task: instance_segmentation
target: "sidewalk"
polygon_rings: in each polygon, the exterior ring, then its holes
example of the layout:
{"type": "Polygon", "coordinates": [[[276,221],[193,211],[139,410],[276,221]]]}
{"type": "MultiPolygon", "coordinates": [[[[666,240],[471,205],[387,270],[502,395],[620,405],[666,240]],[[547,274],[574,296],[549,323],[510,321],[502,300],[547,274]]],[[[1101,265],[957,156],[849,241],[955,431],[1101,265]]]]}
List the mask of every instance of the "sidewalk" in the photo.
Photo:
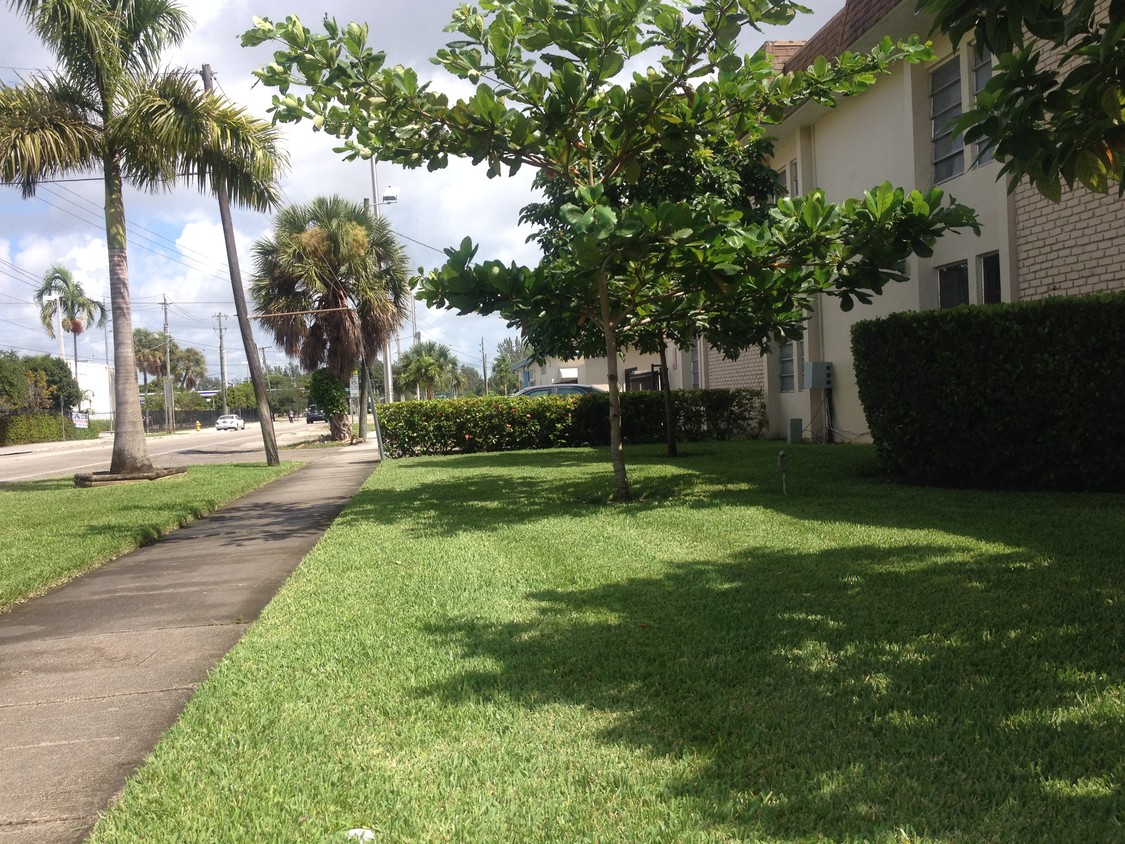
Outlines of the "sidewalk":
{"type": "Polygon", "coordinates": [[[375,468],[379,457],[375,444],[367,444],[323,450],[310,464],[149,545],[0,616],[0,844],[47,844],[83,841],[104,809],[174,721],[206,674],[235,643],[375,468]]]}

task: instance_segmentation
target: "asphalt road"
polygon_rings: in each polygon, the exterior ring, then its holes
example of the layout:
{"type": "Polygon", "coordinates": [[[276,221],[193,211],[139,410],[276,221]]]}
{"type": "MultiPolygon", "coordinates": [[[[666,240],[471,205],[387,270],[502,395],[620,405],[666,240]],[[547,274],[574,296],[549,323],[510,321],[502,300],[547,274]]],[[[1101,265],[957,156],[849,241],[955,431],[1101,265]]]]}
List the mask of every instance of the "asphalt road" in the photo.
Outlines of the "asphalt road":
{"type": "MultiPolygon", "coordinates": [[[[243,431],[217,431],[212,428],[184,431],[171,435],[155,435],[147,437],[149,453],[154,466],[171,466],[266,461],[260,425],[249,422],[243,431]]],[[[0,448],[0,483],[71,476],[77,472],[101,471],[108,470],[112,454],[112,437],[107,436],[96,440],[65,443],[51,443],[0,448]]],[[[279,449],[327,434],[328,423],[306,424],[302,418],[291,423],[284,419],[274,423],[279,449]]],[[[300,452],[303,460],[314,452],[300,452]]],[[[287,459],[284,450],[280,457],[287,459]]]]}

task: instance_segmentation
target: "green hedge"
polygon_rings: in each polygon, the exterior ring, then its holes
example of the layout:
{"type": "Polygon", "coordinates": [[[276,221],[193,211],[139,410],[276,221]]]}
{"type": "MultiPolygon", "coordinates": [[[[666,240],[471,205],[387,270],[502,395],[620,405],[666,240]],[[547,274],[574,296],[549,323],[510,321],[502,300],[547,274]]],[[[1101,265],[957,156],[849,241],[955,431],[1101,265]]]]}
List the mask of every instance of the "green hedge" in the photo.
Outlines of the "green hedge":
{"type": "MultiPolygon", "coordinates": [[[[20,445],[60,441],[62,438],[60,428],[60,417],[56,415],[42,415],[13,414],[0,416],[0,446],[20,445]]],[[[75,428],[71,420],[67,419],[65,425],[65,440],[90,440],[97,439],[101,433],[110,430],[110,423],[106,420],[90,420],[88,429],[75,428]]]]}
{"type": "MultiPolygon", "coordinates": [[[[506,397],[467,398],[395,403],[378,408],[384,447],[390,457],[460,452],[497,451],[608,444],[609,438],[609,394],[593,393],[575,397],[510,398],[506,397]]],[[[683,440],[727,439],[733,436],[758,437],[767,425],[760,392],[750,390],[675,391],[673,393],[679,435],[683,440]]],[[[622,393],[623,434],[627,442],[659,442],[665,439],[663,398],[660,392],[643,391],[622,393]]]]}
{"type": "Polygon", "coordinates": [[[911,482],[967,487],[1094,490],[1125,490],[1125,390],[1122,381],[1125,352],[1125,293],[1056,298],[1023,303],[895,315],[854,325],[852,339],[859,393],[881,463],[889,472],[911,482]]]}

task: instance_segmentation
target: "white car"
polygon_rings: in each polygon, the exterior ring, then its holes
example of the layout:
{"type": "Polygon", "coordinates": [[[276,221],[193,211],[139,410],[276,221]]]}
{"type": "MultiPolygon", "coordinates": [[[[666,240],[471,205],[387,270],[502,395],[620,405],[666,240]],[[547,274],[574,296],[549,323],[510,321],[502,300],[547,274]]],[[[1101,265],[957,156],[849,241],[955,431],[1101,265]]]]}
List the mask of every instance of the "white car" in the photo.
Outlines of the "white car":
{"type": "Polygon", "coordinates": [[[234,414],[220,416],[217,420],[215,426],[216,430],[243,430],[245,427],[245,423],[241,416],[234,414]]]}

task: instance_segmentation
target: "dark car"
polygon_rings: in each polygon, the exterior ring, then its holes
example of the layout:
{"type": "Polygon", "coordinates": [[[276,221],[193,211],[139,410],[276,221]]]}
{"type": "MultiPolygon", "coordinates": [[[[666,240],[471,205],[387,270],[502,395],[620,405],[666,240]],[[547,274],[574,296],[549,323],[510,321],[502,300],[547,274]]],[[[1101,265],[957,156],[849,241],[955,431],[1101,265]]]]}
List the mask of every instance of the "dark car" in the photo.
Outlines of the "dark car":
{"type": "Polygon", "coordinates": [[[319,408],[315,405],[309,405],[306,411],[306,423],[310,424],[316,421],[326,421],[326,417],[324,411],[319,408]]]}
{"type": "Polygon", "coordinates": [[[586,393],[607,392],[602,388],[591,385],[572,383],[558,383],[560,384],[541,385],[525,387],[513,395],[518,397],[566,396],[581,395],[586,393]]]}

